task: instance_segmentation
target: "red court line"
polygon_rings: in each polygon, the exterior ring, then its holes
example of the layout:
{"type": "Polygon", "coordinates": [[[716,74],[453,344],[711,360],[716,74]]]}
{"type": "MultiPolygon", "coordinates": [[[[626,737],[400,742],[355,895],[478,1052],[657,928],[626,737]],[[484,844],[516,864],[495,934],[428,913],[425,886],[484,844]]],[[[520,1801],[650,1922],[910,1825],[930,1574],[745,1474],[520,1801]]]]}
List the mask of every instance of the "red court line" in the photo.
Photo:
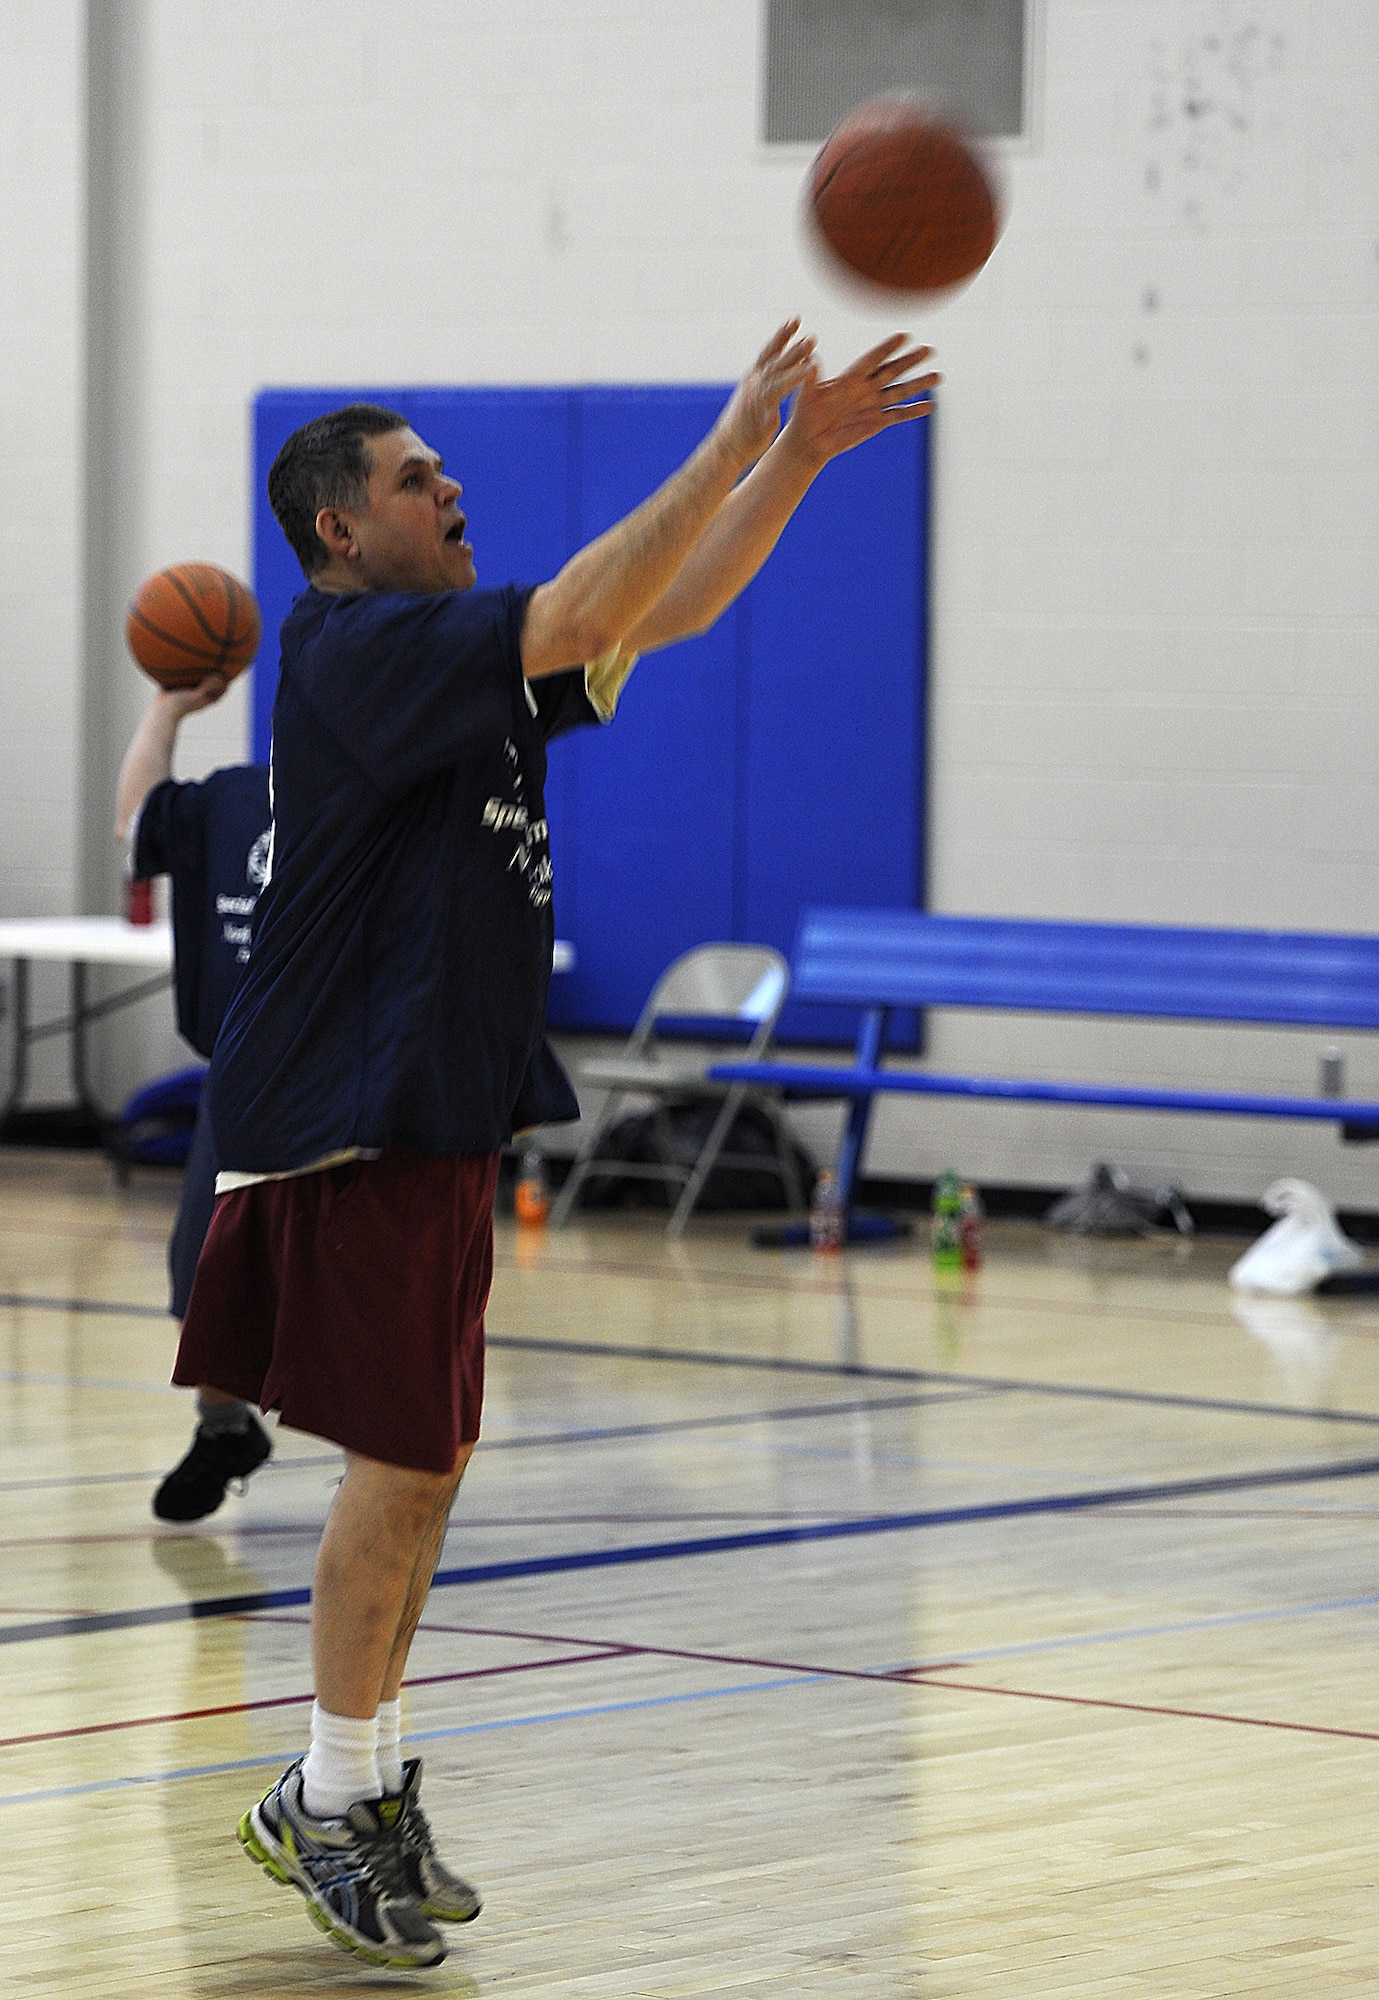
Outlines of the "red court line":
{"type": "Polygon", "coordinates": [[[927,1668],[909,1669],[904,1676],[911,1684],[1052,1703],[1173,1718],[1201,1720],[1274,1730],[1379,1742],[1379,1732],[1287,1721],[1222,1712],[1197,1710],[1173,1706],[1136,1703],[1104,1698],[1067,1695],[1036,1690],[932,1679],[927,1668]]]}
{"type": "MultiPolygon", "coordinates": [[[[1379,1733],[1226,1713],[1067,1695],[1047,1694],[1040,1691],[932,1679],[933,1675],[962,1670],[961,1661],[936,1663],[932,1666],[881,1672],[813,1666],[734,1655],[637,1645],[628,1641],[625,1650],[630,1653],[747,1666],[820,1677],[853,1679],[913,1686],[925,1685],[970,1692],[1187,1719],[1207,1720],[1285,1731],[1379,1741],[1379,1733]]],[[[482,1636],[505,1637],[570,1645],[602,1643],[623,1648],[623,1642],[601,1641],[486,1628],[429,1626],[421,1628],[482,1636]]]]}
{"type": "MultiPolygon", "coordinates": [[[[502,1629],[430,1624],[426,1622],[417,1629],[431,1633],[523,1639],[531,1642],[567,1645],[608,1645],[611,1657],[618,1655],[688,1660],[798,1674],[809,1678],[836,1678],[894,1685],[908,1684],[912,1669],[878,1671],[826,1666],[707,1651],[648,1645],[632,1642],[584,1640],[561,1635],[548,1635],[502,1629]]],[[[934,1672],[961,1669],[966,1663],[959,1661],[935,1663],[934,1672]]]]}
{"type": "MultiPolygon", "coordinates": [[[[412,1678],[403,1683],[408,1688],[441,1685],[542,1669],[637,1657],[676,1659],[745,1667],[812,1678],[841,1679],[915,1688],[923,1687],[1170,1718],[1199,1720],[1330,1737],[1379,1742],[1379,1732],[1161,1705],[935,1678],[962,1668],[962,1661],[884,1671],[842,1668],[695,1649],[654,1646],[631,1642],[599,1640],[498,1628],[425,1624],[418,1629],[438,1634],[512,1638],[534,1643],[579,1646],[583,1652],[550,1659],[412,1678]]],[[[0,1739],[0,1749],[124,1730],[310,1703],[310,1693],[231,1704],[0,1739]]]]}
{"type": "MultiPolygon", "coordinates": [[[[0,1749],[251,1712],[311,1704],[314,1698],[312,1692],[214,1706],[1,1738],[0,1749]]],[[[402,1684],[409,1689],[617,1658],[632,1650],[613,1646],[561,1658],[514,1663],[408,1679],[402,1684]]]]}
{"type": "MultiPolygon", "coordinates": [[[[644,1657],[694,1660],[717,1664],[745,1666],[806,1676],[895,1683],[902,1681],[910,1670],[878,1671],[832,1667],[719,1653],[645,1645],[635,1642],[605,1642],[495,1628],[480,1628],[423,1621],[417,1631],[437,1635],[501,1637],[546,1644],[607,1647],[604,1654],[590,1654],[589,1658],[644,1657]]],[[[243,1621],[309,1625],[307,1614],[243,1613],[243,1621]]],[[[958,1669],[967,1664],[962,1661],[936,1662],[936,1670],[958,1669]]],[[[407,1686],[426,1685],[421,1681],[408,1681],[407,1686]]],[[[443,1681],[453,1676],[438,1676],[443,1681]]]]}

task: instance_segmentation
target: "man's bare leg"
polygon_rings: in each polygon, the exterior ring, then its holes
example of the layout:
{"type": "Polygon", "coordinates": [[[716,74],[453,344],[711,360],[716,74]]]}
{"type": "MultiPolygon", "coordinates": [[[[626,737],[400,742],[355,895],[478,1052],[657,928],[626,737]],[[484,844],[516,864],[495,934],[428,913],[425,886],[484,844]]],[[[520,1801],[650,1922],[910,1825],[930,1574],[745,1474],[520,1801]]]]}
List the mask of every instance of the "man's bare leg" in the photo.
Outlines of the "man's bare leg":
{"type": "Polygon", "coordinates": [[[443,1497],[438,1497],[435,1511],[418,1551],[382,1686],[381,1701],[396,1700],[400,1694],[410,1647],[427,1600],[446,1534],[456,1492],[474,1447],[470,1444],[461,1446],[453,1479],[443,1497]]]}
{"type": "Polygon", "coordinates": [[[437,1861],[414,1781],[385,1800],[378,1758],[380,1692],[412,1600],[424,1547],[435,1561],[437,1518],[444,1522],[462,1467],[442,1476],[393,1466],[347,1453],[346,1473],[331,1509],[318,1553],[313,1590],[312,1637],[317,1696],[312,1715],[310,1749],[239,1822],[239,1838],[247,1853],[274,1877],[303,1891],[316,1922],[343,1948],[385,1966],[434,1965],[445,1957],[445,1942],[434,1921],[466,1921],[478,1914],[481,1899],[437,1861]]]}
{"type": "MultiPolygon", "coordinates": [[[[461,1460],[449,1475],[392,1466],[348,1452],[346,1473],[330,1511],[317,1558],[312,1599],[312,1642],[317,1701],[335,1715],[365,1719],[375,1716],[415,1593],[415,1580],[427,1547],[435,1553],[470,1448],[462,1448],[461,1460]]],[[[423,1588],[412,1621],[413,1630],[426,1594],[423,1588]]]]}
{"type": "Polygon", "coordinates": [[[333,1504],[318,1557],[313,1598],[313,1642],[317,1695],[312,1724],[312,1750],[304,1770],[304,1801],[312,1811],[339,1812],[341,1805],[312,1802],[313,1786],[324,1795],[333,1781],[344,1782],[357,1755],[360,1776],[370,1756],[376,1782],[388,1796],[405,1795],[402,1817],[397,1823],[409,1888],[423,1915],[447,1922],[470,1922],[481,1910],[479,1893],[441,1863],[411,1775],[402,1761],[400,1691],[410,1646],[427,1599],[457,1488],[473,1447],[461,1446],[453,1472],[442,1476],[413,1472],[348,1453],[346,1475],[333,1504]],[[372,1750],[365,1740],[372,1721],[372,1750]]]}

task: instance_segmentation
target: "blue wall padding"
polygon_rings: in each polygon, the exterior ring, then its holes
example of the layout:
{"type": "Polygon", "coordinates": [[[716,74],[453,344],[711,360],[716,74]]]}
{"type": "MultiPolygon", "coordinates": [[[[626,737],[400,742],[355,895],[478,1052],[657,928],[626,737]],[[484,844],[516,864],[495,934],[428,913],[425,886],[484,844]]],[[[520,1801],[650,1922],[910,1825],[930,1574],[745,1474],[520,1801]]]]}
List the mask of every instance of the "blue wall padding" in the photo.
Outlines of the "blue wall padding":
{"type": "MultiPolygon", "coordinates": [[[[735,613],[729,613],[709,634],[648,658],[637,667],[612,728],[575,735],[552,746],[552,768],[565,778],[569,814],[551,812],[558,929],[577,945],[577,969],[552,994],[552,1020],[561,1025],[631,1025],[661,969],[682,950],[707,940],[740,937],[733,900],[737,660],[735,613]]],[[[596,388],[580,396],[581,543],[595,537],[638,505],[691,453],[722,407],[725,392],[714,387],[676,390],[596,388]]]]}
{"type": "MultiPolygon", "coordinates": [[[[792,948],[800,909],[811,901],[803,884],[830,882],[829,902],[917,907],[923,902],[925,574],[925,423],[900,428],[833,463],[818,480],[750,591],[751,657],[744,725],[746,779],[739,934],[792,948]]],[[[829,1009],[792,1008],[788,1027],[794,1036],[831,1039],[839,1028],[829,1009]]]]}
{"type": "MultiPolygon", "coordinates": [[[[627,1029],[658,974],[677,953],[714,938],[770,942],[789,954],[800,909],[812,903],[922,905],[924,869],[928,422],[903,425],[825,468],[757,581],[708,634],[646,658],[635,671],[612,729],[581,732],[552,746],[549,786],[557,930],[577,946],[577,970],[553,981],[550,1014],[557,1028],[627,1029]]],[[[725,385],[522,388],[267,390],[255,410],[255,588],[271,635],[302,587],[301,573],[266,504],[266,472],[282,442],[297,425],[353,399],[382,402],[404,414],[460,481],[481,584],[549,578],[574,551],[641,502],[690,453],[724,404],[725,385]]],[[[836,1009],[789,1007],[781,1025],[784,1039],[850,1040],[855,1024],[836,1009]]],[[[267,756],[276,661],[269,641],[254,674],[254,754],[267,756]]],[[[913,1046],[914,1017],[898,1023],[893,1043],[913,1046]]]]}

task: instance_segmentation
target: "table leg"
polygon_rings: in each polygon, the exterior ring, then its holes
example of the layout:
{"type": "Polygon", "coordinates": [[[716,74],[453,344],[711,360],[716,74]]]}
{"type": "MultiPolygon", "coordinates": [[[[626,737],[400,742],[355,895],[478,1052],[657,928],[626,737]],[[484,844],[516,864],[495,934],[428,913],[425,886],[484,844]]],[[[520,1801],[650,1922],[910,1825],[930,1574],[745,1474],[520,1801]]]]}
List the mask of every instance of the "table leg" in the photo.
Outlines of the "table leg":
{"type": "Polygon", "coordinates": [[[98,1124],[102,1123],[101,1115],[91,1097],[88,1081],[86,1033],[87,1023],[87,965],[75,960],[71,967],[71,1010],[72,1028],[70,1048],[70,1064],[73,1087],[78,1107],[89,1114],[98,1124]]]}
{"type": "Polygon", "coordinates": [[[16,959],[14,963],[14,1061],[10,1092],[0,1112],[0,1141],[32,1142],[57,1135],[58,1143],[104,1143],[114,1122],[102,1110],[91,1089],[88,1062],[89,1024],[165,990],[171,981],[167,972],[93,1002],[89,997],[89,966],[75,959],[70,966],[70,1009],[66,1015],[34,1025],[30,1018],[29,962],[16,959]],[[69,1037],[69,1062],[75,1100],[71,1104],[27,1109],[20,1104],[29,1079],[29,1045],[57,1034],[69,1037]]]}
{"type": "Polygon", "coordinates": [[[29,967],[27,960],[17,959],[13,961],[12,1003],[13,1013],[13,1064],[10,1090],[0,1117],[1,1138],[23,1094],[28,1079],[29,1030],[28,1023],[29,967]]]}

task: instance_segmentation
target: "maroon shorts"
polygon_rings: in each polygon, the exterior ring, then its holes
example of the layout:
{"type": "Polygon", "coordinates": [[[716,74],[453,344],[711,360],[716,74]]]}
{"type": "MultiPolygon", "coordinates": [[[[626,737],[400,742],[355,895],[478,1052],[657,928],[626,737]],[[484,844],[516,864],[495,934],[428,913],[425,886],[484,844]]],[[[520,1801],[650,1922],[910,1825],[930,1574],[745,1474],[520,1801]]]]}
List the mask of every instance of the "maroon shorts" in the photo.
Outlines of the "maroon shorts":
{"type": "Polygon", "coordinates": [[[186,1386],[205,1384],[279,1412],[284,1423],[385,1463],[442,1473],[452,1470],[460,1445],[478,1439],[483,1392],[485,1308],[492,1276],[492,1211],[499,1156],[436,1157],[400,1150],[290,1178],[256,1183],[219,1197],[200,1257],[172,1380],[186,1386]]]}

